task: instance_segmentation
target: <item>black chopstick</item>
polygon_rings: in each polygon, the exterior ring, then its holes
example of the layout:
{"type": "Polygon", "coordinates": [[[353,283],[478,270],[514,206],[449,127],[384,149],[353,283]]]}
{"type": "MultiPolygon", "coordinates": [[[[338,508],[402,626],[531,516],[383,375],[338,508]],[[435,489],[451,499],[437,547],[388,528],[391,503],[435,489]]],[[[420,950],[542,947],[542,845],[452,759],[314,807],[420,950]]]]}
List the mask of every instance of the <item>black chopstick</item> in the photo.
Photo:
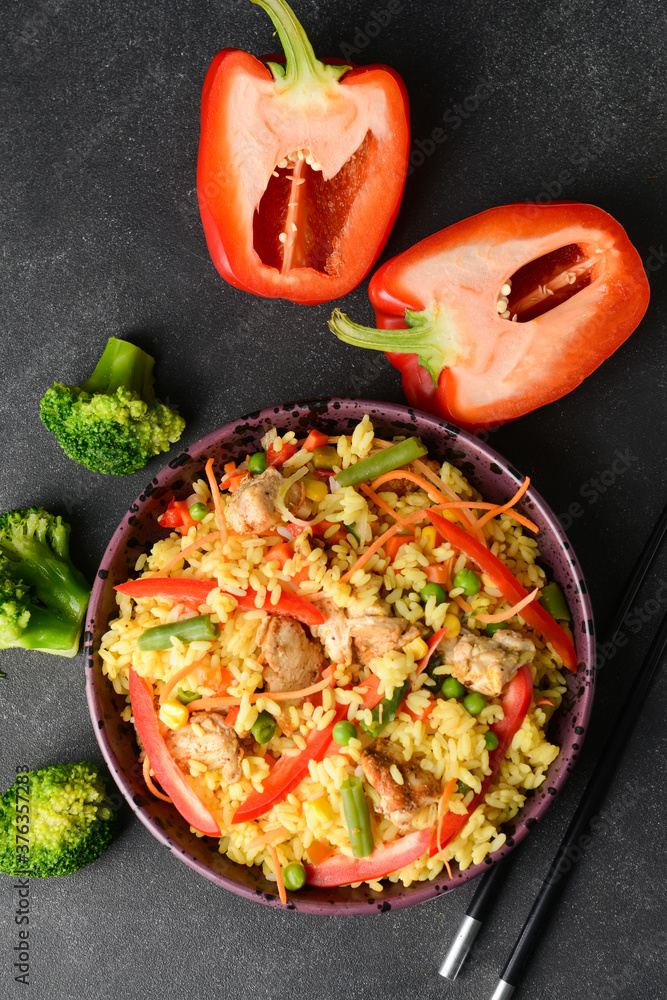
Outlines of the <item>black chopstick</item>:
{"type": "Polygon", "coordinates": [[[637,674],[630,697],[624,704],[611,727],[610,734],[576,811],[542,885],[493,994],[492,1000],[508,1000],[521,978],[524,968],[538,938],[542,935],[544,927],[554,908],[555,897],[573,866],[571,859],[575,845],[580,855],[582,838],[586,836],[625,749],[625,745],[644,706],[647,692],[667,650],[667,616],[666,612],[642,666],[637,674]]]}
{"type": "MultiPolygon", "coordinates": [[[[494,864],[490,870],[480,877],[479,884],[439,971],[443,977],[454,980],[468,955],[485,919],[489,916],[507,877],[513,855],[509,855],[494,864]]],[[[614,642],[636,598],[651,565],[661,546],[667,531],[667,508],[666,504],[632,570],[615,611],[605,631],[606,641],[602,648],[614,642]]]]}

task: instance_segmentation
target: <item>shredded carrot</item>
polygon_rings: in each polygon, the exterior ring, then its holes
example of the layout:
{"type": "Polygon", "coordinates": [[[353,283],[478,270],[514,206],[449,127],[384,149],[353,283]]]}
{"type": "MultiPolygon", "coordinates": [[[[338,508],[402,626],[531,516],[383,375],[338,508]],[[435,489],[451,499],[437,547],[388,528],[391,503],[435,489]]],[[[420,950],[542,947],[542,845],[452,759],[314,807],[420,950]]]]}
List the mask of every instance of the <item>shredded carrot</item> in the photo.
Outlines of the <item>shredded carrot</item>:
{"type": "MultiPolygon", "coordinates": [[[[486,502],[470,502],[458,501],[447,504],[447,509],[451,510],[462,509],[495,510],[494,517],[499,513],[499,505],[486,502]]],[[[530,530],[535,532],[539,532],[539,526],[524,516],[514,511],[508,510],[503,512],[509,517],[526,527],[530,530]]],[[[479,526],[481,520],[475,523],[479,526]]]]}
{"type": "Polygon", "coordinates": [[[320,841],[313,840],[307,849],[308,855],[312,864],[317,865],[321,864],[334,854],[334,849],[330,845],[320,841]]]}
{"type": "MultiPolygon", "coordinates": [[[[322,681],[303,689],[288,691],[265,691],[255,692],[249,695],[249,703],[254,703],[261,698],[268,698],[277,702],[292,699],[302,699],[332,686],[332,676],[330,672],[322,681]]],[[[188,709],[192,711],[238,706],[241,704],[241,699],[231,696],[204,698],[189,704],[188,709]]]]}
{"type": "Polygon", "coordinates": [[[404,525],[406,524],[404,517],[396,511],[388,504],[384,501],[369,487],[364,484],[360,484],[360,490],[380,509],[387,513],[399,523],[399,524],[404,525]]]}
{"type": "Polygon", "coordinates": [[[268,849],[270,853],[276,877],[279,896],[282,903],[286,905],[287,897],[276,847],[272,844],[268,844],[268,849]]]}
{"type": "Polygon", "coordinates": [[[285,836],[290,836],[290,834],[286,827],[282,826],[282,825],[267,833],[260,835],[251,841],[248,845],[248,847],[253,848],[264,844],[268,844],[275,840],[285,836]]]}
{"type": "Polygon", "coordinates": [[[448,878],[451,880],[453,876],[449,862],[445,859],[443,859],[443,862],[448,874],[448,878]]]}
{"type": "Polygon", "coordinates": [[[147,756],[145,756],[143,764],[143,777],[148,788],[151,793],[158,798],[168,803],[173,804],[170,798],[156,788],[150,776],[150,762],[147,756]]]}
{"type": "Polygon", "coordinates": [[[472,606],[467,602],[459,595],[453,599],[458,607],[468,615],[473,611],[472,606]]]}
{"type": "Polygon", "coordinates": [[[438,809],[437,822],[437,841],[438,851],[442,851],[441,838],[441,825],[442,817],[448,809],[450,799],[457,782],[457,778],[452,778],[445,785],[438,809]]]}
{"type": "Polygon", "coordinates": [[[178,555],[171,559],[160,571],[163,576],[170,571],[182,560],[186,559],[195,551],[203,546],[206,542],[221,538],[221,532],[212,532],[198,539],[184,549],[180,551],[178,555]]]}
{"type": "Polygon", "coordinates": [[[165,682],[159,698],[159,703],[162,704],[166,701],[177,684],[184,678],[196,670],[203,657],[196,661],[184,667],[165,682]]]}
{"type": "Polygon", "coordinates": [[[483,527],[488,521],[513,507],[518,502],[528,489],[531,481],[527,476],[522,485],[511,499],[504,504],[498,505],[480,518],[477,523],[479,527],[483,527]]]}
{"type": "Polygon", "coordinates": [[[535,588],[533,591],[517,603],[512,607],[500,613],[492,615],[484,614],[480,614],[476,616],[477,620],[486,624],[491,623],[496,623],[505,621],[517,614],[530,603],[534,601],[539,592],[539,588],[535,588]]]}
{"type": "Polygon", "coordinates": [[[537,706],[545,704],[549,705],[554,708],[554,703],[549,699],[544,698],[539,700],[535,702],[535,706],[537,706]]]}
{"type": "Polygon", "coordinates": [[[221,542],[224,546],[227,540],[227,529],[222,507],[219,488],[217,483],[213,474],[213,468],[214,460],[211,458],[206,461],[205,468],[207,477],[215,509],[217,523],[220,534],[221,542]]]}
{"type": "Polygon", "coordinates": [[[403,468],[400,468],[381,475],[374,480],[371,487],[375,490],[383,484],[396,479],[406,479],[419,487],[438,503],[447,504],[448,498],[444,493],[437,489],[422,476],[403,468]]]}
{"type": "MultiPolygon", "coordinates": [[[[423,462],[417,458],[413,464],[415,469],[423,476],[429,479],[453,502],[457,504],[462,503],[461,511],[465,519],[473,530],[477,531],[477,520],[470,510],[471,504],[461,500],[459,496],[435,473],[423,462]]],[[[486,546],[486,540],[483,534],[479,532],[479,540],[486,546]]]]}
{"type": "MultiPolygon", "coordinates": [[[[368,549],[363,553],[352,567],[341,576],[340,581],[342,584],[348,582],[353,574],[359,569],[363,567],[368,560],[380,549],[389,538],[393,537],[402,526],[397,523],[391,527],[376,539],[368,549]]],[[[414,512],[403,519],[406,525],[414,523],[427,517],[430,512],[438,512],[445,508],[441,505],[437,505],[433,507],[414,512]]]]}

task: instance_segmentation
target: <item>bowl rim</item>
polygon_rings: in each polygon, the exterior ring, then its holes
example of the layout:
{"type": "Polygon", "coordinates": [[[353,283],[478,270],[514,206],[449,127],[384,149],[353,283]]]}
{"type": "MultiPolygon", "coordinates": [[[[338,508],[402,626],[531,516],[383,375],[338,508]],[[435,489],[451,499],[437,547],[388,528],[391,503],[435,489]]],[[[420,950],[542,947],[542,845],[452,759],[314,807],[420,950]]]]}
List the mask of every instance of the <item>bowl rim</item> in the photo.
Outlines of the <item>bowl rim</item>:
{"type": "MultiPolygon", "coordinates": [[[[279,414],[306,407],[327,408],[327,412],[351,404],[359,409],[360,415],[368,409],[381,409],[384,416],[428,423],[434,431],[444,431],[459,438],[489,464],[495,464],[519,486],[526,477],[485,441],[435,416],[398,403],[340,397],[310,397],[283,404],[268,406],[223,424],[186,447],[165,465],[129,507],[111,537],[100,562],[92,589],[85,625],[86,697],[93,728],[104,759],[115,782],[132,811],[155,838],[200,875],[242,897],[271,906],[319,915],[354,915],[369,914],[416,905],[456,888],[485,871],[512,851],[524,838],[537,820],[530,826],[520,822],[523,808],[515,816],[516,829],[503,846],[481,863],[456,872],[453,882],[436,879],[411,884],[388,903],[378,894],[377,906],[370,906],[367,900],[335,900],[328,904],[292,897],[285,908],[276,896],[241,884],[185,852],[135,797],[135,792],[116,759],[107,734],[95,680],[93,644],[100,604],[107,585],[106,566],[111,563],[128,530],[126,521],[130,513],[139,513],[156,486],[176,475],[184,461],[198,461],[200,456],[236,430],[241,422],[268,419],[280,423],[279,414]]],[[[584,694],[578,705],[578,719],[582,732],[578,738],[578,750],[569,757],[572,761],[578,756],[587,731],[594,698],[596,641],[594,619],[588,587],[577,593],[588,629],[582,635],[583,655],[578,662],[584,664],[586,680],[584,694]]],[[[531,483],[521,502],[531,503],[539,513],[545,529],[554,536],[572,574],[583,583],[584,577],[581,566],[561,524],[549,505],[531,483]]],[[[551,802],[556,799],[572,768],[561,767],[550,781],[551,802]]]]}

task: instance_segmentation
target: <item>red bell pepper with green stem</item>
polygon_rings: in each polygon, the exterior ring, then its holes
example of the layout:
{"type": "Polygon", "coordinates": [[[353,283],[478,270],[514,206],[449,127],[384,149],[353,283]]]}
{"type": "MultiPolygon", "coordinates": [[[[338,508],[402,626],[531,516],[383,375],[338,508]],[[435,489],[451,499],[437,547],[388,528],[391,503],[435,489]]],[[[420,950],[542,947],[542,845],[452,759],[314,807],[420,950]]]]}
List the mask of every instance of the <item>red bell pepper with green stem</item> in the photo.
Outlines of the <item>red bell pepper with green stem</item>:
{"type": "Polygon", "coordinates": [[[649,301],[649,285],[639,256],[622,227],[611,216],[594,206],[572,202],[555,202],[548,204],[515,204],[493,208],[446,228],[384,264],[371,279],[369,291],[379,329],[360,326],[336,309],[328,324],[338,338],[350,344],[385,351],[392,364],[401,369],[405,394],[412,405],[472,430],[487,429],[520,416],[571,391],[623,343],[642,319],[649,301]]]}
{"type": "Polygon", "coordinates": [[[280,297],[308,305],[342,297],[362,281],[384,246],[397,214],[405,182],[409,151],[408,97],[400,77],[390,68],[378,65],[359,68],[317,59],[303,29],[285,0],[255,0],[271,17],[285,51],[285,62],[262,61],[240,50],[225,49],[214,57],[203,86],[197,184],[200,212],[211,257],[220,274],[234,286],[267,297],[280,297]]]}

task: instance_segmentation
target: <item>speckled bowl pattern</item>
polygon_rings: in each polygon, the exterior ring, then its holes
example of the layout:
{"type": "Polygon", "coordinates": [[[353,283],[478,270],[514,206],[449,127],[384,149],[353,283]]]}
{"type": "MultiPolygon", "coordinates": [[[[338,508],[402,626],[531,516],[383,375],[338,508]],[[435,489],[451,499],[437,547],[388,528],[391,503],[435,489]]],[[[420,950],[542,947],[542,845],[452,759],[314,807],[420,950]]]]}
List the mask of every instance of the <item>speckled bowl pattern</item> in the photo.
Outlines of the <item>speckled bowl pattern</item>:
{"type": "MultiPolygon", "coordinates": [[[[360,400],[316,399],[266,408],[217,429],[171,460],[133,503],[114,534],[103,557],[92,592],[85,632],[87,701],[96,735],[112,776],[134,812],[156,839],[202,876],[244,897],[280,907],[275,884],[267,881],[259,868],[238,865],[219,853],[217,839],[195,837],[173,807],[151,796],[144,785],[132,726],[123,722],[119,714],[125,703],[103,676],[98,652],[100,640],[116,610],[113,587],[134,575],[136,557],[164,534],[156,520],[170,494],[186,498],[193,480],[202,476],[205,459],[213,457],[219,465],[257,449],[260,438],[272,424],[303,437],[313,425],[331,434],[350,433],[365,412],[369,414],[379,436],[390,438],[395,434],[420,435],[432,456],[455,463],[488,501],[506,501],[525,478],[486,443],[436,418],[399,405],[360,400]]],[[[595,639],[591,605],[579,563],[555,515],[531,486],[518,508],[538,524],[541,561],[565,592],[572,613],[579,672],[567,674],[568,692],[550,727],[548,737],[562,748],[540,789],[529,793],[524,808],[512,822],[503,826],[508,842],[483,863],[459,872],[454,865],[452,882],[445,877],[409,886],[388,883],[380,895],[367,887],[330,889],[305,888],[289,895],[287,907],[306,913],[365,914],[413,905],[451,890],[479,874],[510,851],[533,829],[560,791],[576,761],[584,739],[593,700],[595,639]]]]}

